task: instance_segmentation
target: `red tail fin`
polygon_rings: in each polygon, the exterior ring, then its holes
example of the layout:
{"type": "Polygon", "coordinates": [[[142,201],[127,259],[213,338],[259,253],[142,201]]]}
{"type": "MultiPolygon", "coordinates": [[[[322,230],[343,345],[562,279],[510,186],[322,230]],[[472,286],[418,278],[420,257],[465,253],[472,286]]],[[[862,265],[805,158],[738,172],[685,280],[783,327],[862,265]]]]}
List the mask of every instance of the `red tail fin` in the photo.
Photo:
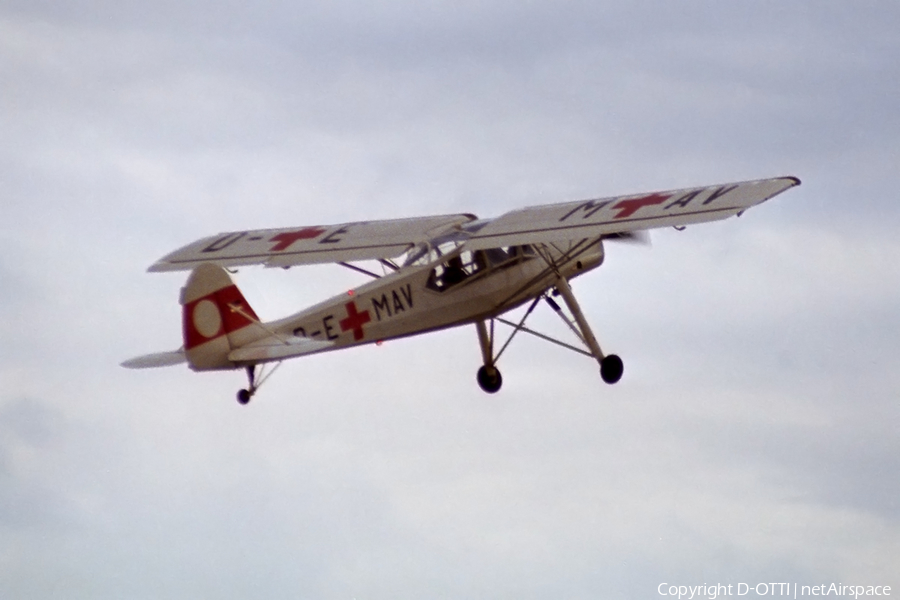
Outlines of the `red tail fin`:
{"type": "Polygon", "coordinates": [[[258,318],[224,268],[208,263],[195,267],[182,291],[183,334],[185,354],[192,370],[226,369],[235,367],[228,359],[229,351],[238,345],[235,335],[247,327],[258,322],[258,318]]]}

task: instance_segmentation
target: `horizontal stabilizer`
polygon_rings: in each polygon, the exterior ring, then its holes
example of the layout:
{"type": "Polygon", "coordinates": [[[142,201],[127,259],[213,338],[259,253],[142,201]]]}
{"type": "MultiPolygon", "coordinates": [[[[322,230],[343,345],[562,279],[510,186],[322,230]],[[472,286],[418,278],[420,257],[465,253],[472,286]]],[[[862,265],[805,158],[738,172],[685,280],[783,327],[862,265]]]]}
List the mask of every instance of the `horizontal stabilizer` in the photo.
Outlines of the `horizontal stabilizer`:
{"type": "Polygon", "coordinates": [[[275,336],[271,336],[234,350],[228,354],[228,360],[235,363],[253,363],[268,362],[306,355],[326,350],[335,346],[334,342],[312,340],[312,339],[292,336],[284,339],[275,336]]]}
{"type": "Polygon", "coordinates": [[[177,365],[186,362],[186,358],[183,349],[176,350],[178,351],[162,352],[136,357],[121,363],[121,366],[128,368],[135,369],[153,368],[177,365]]]}

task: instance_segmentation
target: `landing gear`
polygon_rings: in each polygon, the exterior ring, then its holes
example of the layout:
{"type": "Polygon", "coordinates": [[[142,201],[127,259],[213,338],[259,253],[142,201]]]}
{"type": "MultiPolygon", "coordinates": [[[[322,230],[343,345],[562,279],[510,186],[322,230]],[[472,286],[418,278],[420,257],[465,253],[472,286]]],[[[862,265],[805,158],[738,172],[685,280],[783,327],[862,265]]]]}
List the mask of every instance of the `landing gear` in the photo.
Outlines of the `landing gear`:
{"type": "Polygon", "coordinates": [[[244,405],[248,404],[251,399],[262,385],[275,371],[281,365],[281,360],[266,373],[266,364],[261,364],[258,376],[257,377],[256,365],[250,365],[246,366],[246,371],[248,379],[248,388],[237,391],[237,400],[240,404],[244,405]]]}
{"type": "Polygon", "coordinates": [[[608,384],[616,384],[620,379],[624,370],[624,366],[620,357],[614,354],[604,355],[572,292],[567,280],[562,276],[558,277],[556,288],[562,296],[578,327],[576,331],[590,350],[592,355],[600,364],[601,378],[608,384]]]}
{"type": "Polygon", "coordinates": [[[602,380],[608,384],[614,384],[620,380],[624,370],[623,362],[619,356],[614,354],[611,354],[604,357],[600,362],[600,369],[602,380]]]}
{"type": "Polygon", "coordinates": [[[496,368],[495,364],[499,354],[495,357],[493,347],[493,340],[494,336],[492,319],[490,333],[484,321],[477,321],[476,324],[483,361],[483,366],[479,368],[476,379],[481,389],[488,393],[493,394],[500,390],[502,383],[502,377],[500,371],[496,368]]]}
{"type": "Polygon", "coordinates": [[[481,366],[477,373],[477,380],[479,385],[485,392],[493,394],[500,390],[502,383],[502,377],[500,371],[495,367],[481,366]]]}
{"type": "Polygon", "coordinates": [[[250,390],[246,389],[240,389],[237,393],[237,399],[240,404],[245,405],[249,402],[251,398],[251,394],[250,390]]]}
{"type": "MultiPolygon", "coordinates": [[[[498,316],[490,317],[490,331],[485,321],[476,321],[476,325],[484,364],[477,372],[477,380],[479,385],[485,392],[494,393],[499,390],[502,384],[502,377],[495,365],[516,334],[522,331],[594,359],[599,364],[601,377],[606,384],[615,384],[620,380],[624,371],[623,362],[619,356],[614,354],[604,355],[573,293],[565,276],[559,269],[545,246],[535,246],[536,253],[541,256],[549,269],[557,276],[552,296],[561,296],[572,317],[568,316],[561,306],[547,293],[551,288],[545,290],[534,297],[532,302],[517,324],[498,316]],[[580,348],[566,343],[532,330],[525,326],[525,321],[542,298],[548,304],[571,330],[584,347],[580,348]],[[495,354],[494,345],[494,320],[514,328],[509,337],[495,354]]],[[[580,262],[575,264],[579,270],[584,267],[580,262]]]]}
{"type": "Polygon", "coordinates": [[[247,389],[240,389],[237,393],[237,401],[242,405],[248,404],[258,388],[255,379],[256,374],[254,365],[246,366],[246,370],[249,384],[247,389]]]}

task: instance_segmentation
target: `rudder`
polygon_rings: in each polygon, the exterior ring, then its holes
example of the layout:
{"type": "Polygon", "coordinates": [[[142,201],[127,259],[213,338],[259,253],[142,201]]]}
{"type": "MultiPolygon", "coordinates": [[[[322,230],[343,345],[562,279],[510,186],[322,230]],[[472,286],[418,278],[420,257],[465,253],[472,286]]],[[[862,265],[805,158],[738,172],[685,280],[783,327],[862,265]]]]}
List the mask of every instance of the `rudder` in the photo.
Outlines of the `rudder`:
{"type": "Polygon", "coordinates": [[[188,362],[193,370],[231,369],[236,366],[227,358],[230,351],[251,339],[246,328],[260,320],[224,268],[210,263],[204,263],[194,269],[182,291],[181,302],[182,306],[184,351],[188,362]]]}

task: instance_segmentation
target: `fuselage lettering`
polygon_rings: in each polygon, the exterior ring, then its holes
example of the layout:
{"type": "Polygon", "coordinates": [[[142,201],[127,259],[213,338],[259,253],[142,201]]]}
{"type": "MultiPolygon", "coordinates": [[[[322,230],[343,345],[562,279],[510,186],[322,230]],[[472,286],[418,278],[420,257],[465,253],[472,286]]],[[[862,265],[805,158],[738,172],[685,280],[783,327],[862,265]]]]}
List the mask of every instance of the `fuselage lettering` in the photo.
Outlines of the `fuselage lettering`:
{"type": "Polygon", "coordinates": [[[382,294],[380,298],[376,297],[372,297],[372,305],[378,321],[382,321],[382,310],[386,313],[388,317],[392,317],[391,309],[386,294],[382,294]]]}
{"type": "Polygon", "coordinates": [[[404,306],[399,297],[396,290],[393,290],[392,293],[393,305],[393,309],[395,314],[401,312],[405,310],[404,306]]]}
{"type": "Polygon", "coordinates": [[[334,333],[334,328],[331,323],[334,319],[334,315],[328,315],[323,318],[323,326],[327,339],[332,340],[339,338],[338,334],[334,333]]]}
{"type": "Polygon", "coordinates": [[[371,300],[373,310],[375,314],[376,320],[381,321],[384,315],[391,317],[408,309],[412,309],[414,305],[412,287],[411,283],[394,290],[384,293],[379,296],[373,296],[371,300]]]}
{"type": "Polygon", "coordinates": [[[411,289],[411,284],[407,284],[404,288],[400,288],[407,305],[409,309],[413,308],[413,297],[411,289]]]}

